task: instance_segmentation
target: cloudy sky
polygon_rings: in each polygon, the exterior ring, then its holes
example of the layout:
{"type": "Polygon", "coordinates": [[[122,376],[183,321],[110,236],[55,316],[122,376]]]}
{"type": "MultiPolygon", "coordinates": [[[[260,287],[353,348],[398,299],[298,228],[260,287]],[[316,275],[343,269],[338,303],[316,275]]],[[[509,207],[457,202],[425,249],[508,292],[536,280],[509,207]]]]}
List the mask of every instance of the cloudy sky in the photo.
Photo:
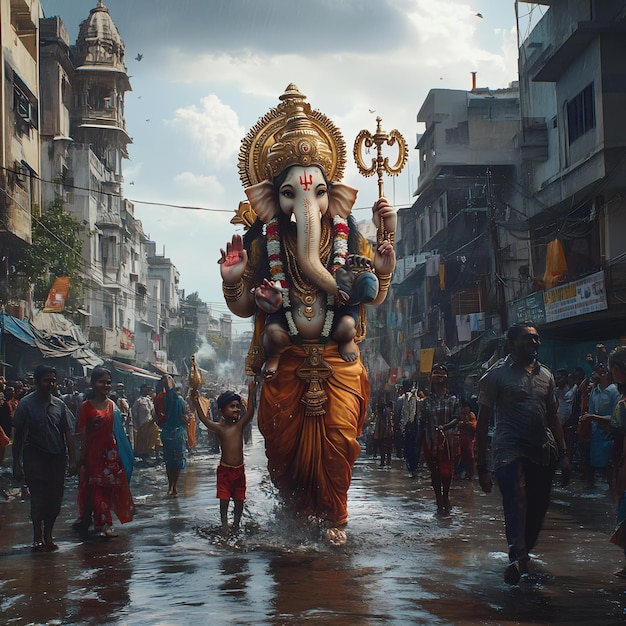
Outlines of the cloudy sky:
{"type": "MultiPolygon", "coordinates": [[[[430,88],[471,89],[471,71],[477,71],[478,86],[505,87],[516,78],[517,69],[515,2],[509,0],[230,0],[104,0],[125,44],[127,67],[133,91],[126,94],[126,124],[131,137],[130,160],[124,164],[125,196],[136,203],[136,216],[143,222],[144,229],[179,269],[186,294],[195,291],[219,313],[227,311],[222,299],[217,261],[219,250],[237,229],[229,221],[240,200],[245,199],[236,168],[239,145],[247,130],[274,105],[287,85],[293,81],[315,107],[334,121],[344,134],[350,156],[344,181],[360,190],[355,212],[356,219],[366,219],[377,192],[375,178],[362,179],[351,160],[351,146],[362,127],[374,132],[376,115],[383,117],[383,130],[398,129],[406,138],[412,155],[402,175],[385,183],[386,194],[398,207],[410,205],[419,170],[415,142],[416,134],[423,131],[416,122],[417,113],[430,88]],[[150,202],[196,207],[196,210],[146,204],[150,202]]],[[[46,17],[59,16],[65,24],[74,43],[80,25],[98,0],[41,0],[46,17]]],[[[543,8],[521,3],[519,13],[541,12],[543,8]]]]}

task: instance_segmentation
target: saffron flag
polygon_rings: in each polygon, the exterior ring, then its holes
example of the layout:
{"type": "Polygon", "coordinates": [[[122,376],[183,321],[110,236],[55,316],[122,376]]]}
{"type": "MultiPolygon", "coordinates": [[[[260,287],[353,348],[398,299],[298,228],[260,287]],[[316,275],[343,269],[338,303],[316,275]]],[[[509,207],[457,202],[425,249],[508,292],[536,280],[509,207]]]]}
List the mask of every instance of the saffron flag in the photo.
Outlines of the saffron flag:
{"type": "Polygon", "coordinates": [[[70,287],[70,278],[67,276],[56,278],[49,292],[43,308],[43,313],[59,313],[63,311],[70,287]]]}
{"type": "Polygon", "coordinates": [[[568,267],[563,246],[560,240],[556,239],[547,243],[546,252],[546,270],[544,276],[544,281],[547,289],[564,284],[568,279],[568,267]]]}

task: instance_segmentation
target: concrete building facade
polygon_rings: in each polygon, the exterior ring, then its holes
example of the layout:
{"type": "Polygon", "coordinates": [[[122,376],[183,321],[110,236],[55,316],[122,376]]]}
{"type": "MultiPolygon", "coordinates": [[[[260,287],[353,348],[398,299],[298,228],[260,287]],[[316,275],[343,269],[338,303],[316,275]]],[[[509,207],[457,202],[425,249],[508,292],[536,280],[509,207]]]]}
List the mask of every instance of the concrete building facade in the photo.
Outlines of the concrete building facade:
{"type": "Polygon", "coordinates": [[[41,15],[40,0],[12,0],[0,3],[0,288],[4,291],[2,299],[5,303],[9,274],[22,249],[31,242],[31,220],[40,211],[40,192],[39,179],[41,168],[39,132],[39,19],[41,15]]]}
{"type": "Polygon", "coordinates": [[[156,245],[144,232],[141,222],[135,218],[133,204],[123,197],[123,161],[128,158],[127,146],[132,141],[127,132],[124,114],[124,96],[131,88],[124,61],[124,43],[104,3],[100,0],[81,24],[76,44],[72,46],[62,22],[57,16],[41,20],[42,45],[41,82],[44,95],[42,102],[42,146],[46,155],[42,188],[44,206],[59,200],[83,225],[83,329],[93,348],[107,357],[144,366],[157,360],[166,364],[167,330],[178,325],[178,272],[170,259],[155,254],[156,245]]]}
{"type": "Polygon", "coordinates": [[[556,249],[560,257],[557,279],[545,285],[543,306],[528,307],[524,299],[511,305],[511,316],[534,314],[545,335],[563,340],[616,340],[626,332],[623,321],[626,310],[626,243],[623,234],[626,230],[626,126],[623,121],[626,108],[626,71],[622,60],[626,57],[626,8],[622,0],[553,0],[545,3],[545,14],[520,45],[519,63],[522,121],[520,140],[523,158],[524,210],[529,219],[533,273],[549,281],[556,249]]]}
{"type": "Polygon", "coordinates": [[[518,85],[514,83],[509,88],[494,90],[474,86],[471,91],[432,89],[418,112],[417,121],[424,124],[426,130],[416,139],[421,161],[415,201],[411,207],[399,210],[398,262],[387,307],[378,325],[392,329],[380,353],[388,363],[397,365],[397,378],[415,377],[421,370],[428,371],[432,362],[444,360],[487,332],[497,334],[506,322],[503,316],[506,301],[520,286],[509,277],[517,277],[519,265],[528,263],[528,249],[501,230],[501,222],[509,218],[516,201],[520,159],[515,143],[520,121],[518,85]]]}

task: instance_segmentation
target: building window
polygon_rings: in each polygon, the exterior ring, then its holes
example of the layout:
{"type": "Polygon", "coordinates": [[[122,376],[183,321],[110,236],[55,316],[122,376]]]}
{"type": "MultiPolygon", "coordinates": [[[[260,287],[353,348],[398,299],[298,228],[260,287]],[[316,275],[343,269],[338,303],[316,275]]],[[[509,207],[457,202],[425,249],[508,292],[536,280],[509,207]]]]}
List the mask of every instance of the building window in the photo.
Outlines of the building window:
{"type": "Polygon", "coordinates": [[[420,215],[419,220],[419,227],[420,247],[420,251],[422,248],[430,238],[428,219],[426,215],[420,215]]]}
{"type": "Polygon", "coordinates": [[[431,136],[420,151],[421,165],[421,173],[422,173],[431,168],[436,155],[435,140],[434,136],[431,136]]]}
{"type": "Polygon", "coordinates": [[[114,267],[118,265],[118,248],[116,236],[101,237],[102,253],[102,261],[104,266],[114,267]]]}
{"type": "Polygon", "coordinates": [[[593,128],[595,128],[596,123],[595,116],[595,107],[594,86],[592,82],[586,87],[570,101],[567,104],[568,139],[570,144],[593,128]]]}
{"type": "Polygon", "coordinates": [[[442,193],[437,200],[436,208],[437,226],[437,232],[442,229],[446,227],[448,222],[447,205],[447,193],[442,193]]]}
{"type": "Polygon", "coordinates": [[[113,329],[113,307],[109,304],[105,303],[103,306],[104,322],[105,328],[109,329],[113,329]]]}
{"type": "Polygon", "coordinates": [[[37,105],[31,101],[24,91],[19,86],[14,84],[14,108],[16,116],[16,130],[21,134],[28,134],[31,128],[38,129],[38,118],[37,105]]]}
{"type": "Polygon", "coordinates": [[[469,144],[469,121],[465,121],[460,123],[454,128],[450,128],[445,130],[446,144],[469,144]]]}
{"type": "Polygon", "coordinates": [[[13,170],[13,175],[15,183],[23,189],[27,188],[29,174],[27,168],[21,163],[15,160],[13,170]]]}

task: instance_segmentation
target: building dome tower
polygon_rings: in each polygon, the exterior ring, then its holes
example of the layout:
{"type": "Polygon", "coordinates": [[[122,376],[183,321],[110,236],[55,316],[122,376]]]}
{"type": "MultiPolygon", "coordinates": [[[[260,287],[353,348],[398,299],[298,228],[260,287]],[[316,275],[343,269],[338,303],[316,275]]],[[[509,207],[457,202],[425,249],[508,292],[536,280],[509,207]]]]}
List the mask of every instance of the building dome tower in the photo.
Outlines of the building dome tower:
{"type": "Polygon", "coordinates": [[[125,48],[119,32],[102,0],[99,0],[97,7],[91,10],[88,18],[81,23],[77,41],[75,61],[77,65],[112,67],[125,74],[124,57],[125,48]]]}
{"type": "Polygon", "coordinates": [[[77,142],[91,146],[105,168],[112,176],[109,182],[114,188],[106,191],[120,193],[119,185],[122,181],[122,158],[128,158],[127,145],[132,142],[126,131],[124,113],[124,94],[131,89],[124,61],[124,44],[106,6],[99,0],[98,5],[90,11],[89,17],[81,23],[76,44],[72,49],[72,59],[75,70],[75,85],[76,103],[72,117],[72,136],[77,142]]]}
{"type": "MultiPolygon", "coordinates": [[[[66,206],[85,227],[83,234],[83,254],[86,270],[84,278],[84,306],[89,315],[86,322],[89,341],[103,353],[133,361],[136,357],[134,339],[137,321],[145,316],[146,273],[147,269],[142,247],[147,241],[139,220],[134,220],[134,206],[123,197],[122,161],[128,158],[127,146],[132,142],[126,130],[124,99],[131,87],[124,61],[125,47],[117,28],[103,1],[99,0],[86,19],[80,24],[78,38],[70,50],[71,64],[73,68],[70,113],[70,132],[72,140],[68,149],[68,177],[71,183],[71,199],[66,206]]],[[[147,338],[144,331],[143,338],[143,353],[147,352],[147,338]]]]}

